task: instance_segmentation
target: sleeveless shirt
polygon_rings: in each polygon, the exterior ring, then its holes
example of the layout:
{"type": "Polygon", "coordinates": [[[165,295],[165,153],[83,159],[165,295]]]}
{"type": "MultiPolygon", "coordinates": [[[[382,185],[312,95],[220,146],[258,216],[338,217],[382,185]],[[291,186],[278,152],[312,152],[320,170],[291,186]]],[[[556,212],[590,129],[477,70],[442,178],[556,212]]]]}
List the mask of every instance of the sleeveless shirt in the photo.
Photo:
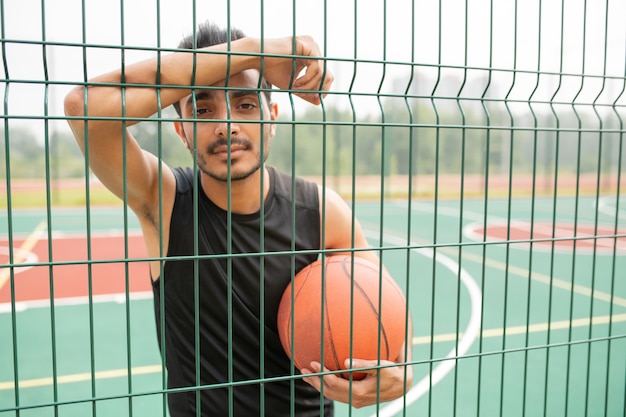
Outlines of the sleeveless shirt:
{"type": "Polygon", "coordinates": [[[299,178],[292,188],[292,177],[269,167],[269,191],[264,204],[264,211],[249,215],[232,214],[229,228],[227,212],[217,207],[204,193],[191,168],[173,169],[176,179],[176,194],[171,220],[168,252],[162,276],[153,283],[154,304],[159,342],[168,372],[168,388],[176,390],[167,394],[171,417],[196,416],[197,404],[201,407],[200,416],[257,416],[263,410],[267,416],[289,416],[293,409],[296,416],[333,416],[333,403],[321,397],[319,392],[298,378],[262,382],[258,380],[291,375],[291,363],[280,343],[277,328],[276,317],[281,296],[294,274],[317,258],[315,251],[320,248],[320,218],[317,185],[299,178]],[[161,316],[165,317],[164,336],[161,332],[161,316]],[[194,201],[194,187],[198,187],[197,205],[194,201]],[[196,345],[201,353],[196,356],[196,345]]]}

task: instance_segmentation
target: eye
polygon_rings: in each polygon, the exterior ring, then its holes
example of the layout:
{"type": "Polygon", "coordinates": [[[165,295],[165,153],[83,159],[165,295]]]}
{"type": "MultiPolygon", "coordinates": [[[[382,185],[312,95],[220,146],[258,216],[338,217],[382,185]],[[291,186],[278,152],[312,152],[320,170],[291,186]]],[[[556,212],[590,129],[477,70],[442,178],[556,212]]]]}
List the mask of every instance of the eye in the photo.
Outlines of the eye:
{"type": "Polygon", "coordinates": [[[243,110],[253,110],[257,108],[257,106],[255,103],[247,102],[245,103],[241,103],[238,107],[243,110]]]}
{"type": "Polygon", "coordinates": [[[196,110],[196,115],[197,117],[202,116],[206,116],[210,113],[210,109],[207,107],[198,107],[196,110]]]}

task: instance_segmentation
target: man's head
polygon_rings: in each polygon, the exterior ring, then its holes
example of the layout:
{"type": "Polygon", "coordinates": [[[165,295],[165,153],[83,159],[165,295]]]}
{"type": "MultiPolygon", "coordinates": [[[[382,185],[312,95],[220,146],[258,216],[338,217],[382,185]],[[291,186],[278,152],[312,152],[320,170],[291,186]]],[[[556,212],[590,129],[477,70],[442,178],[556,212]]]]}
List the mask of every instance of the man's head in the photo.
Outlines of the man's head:
{"type": "MultiPolygon", "coordinates": [[[[259,92],[259,88],[272,88],[256,69],[248,69],[239,73],[231,74],[228,78],[205,88],[198,88],[174,105],[181,119],[173,124],[185,146],[192,152],[196,152],[198,168],[209,177],[219,181],[227,181],[229,177],[233,180],[243,180],[256,173],[269,155],[270,142],[275,133],[275,124],[271,123],[278,115],[277,104],[270,102],[270,91],[259,92]]],[[[228,36],[232,41],[245,37],[241,31],[234,29],[229,32],[209,23],[204,23],[199,29],[195,39],[195,43],[198,48],[222,44],[228,41],[228,36]]],[[[179,44],[182,49],[194,49],[194,37],[190,35],[179,44]]]]}
{"type": "MultiPolygon", "coordinates": [[[[230,32],[226,29],[207,21],[199,26],[194,39],[194,35],[190,35],[182,39],[178,45],[178,49],[185,50],[193,50],[227,43],[229,40],[234,41],[245,37],[246,35],[239,29],[231,27],[230,32]]],[[[263,90],[267,102],[271,104],[271,84],[261,77],[260,86],[263,90]]],[[[174,103],[174,107],[179,117],[181,116],[180,103],[174,103]]]]}

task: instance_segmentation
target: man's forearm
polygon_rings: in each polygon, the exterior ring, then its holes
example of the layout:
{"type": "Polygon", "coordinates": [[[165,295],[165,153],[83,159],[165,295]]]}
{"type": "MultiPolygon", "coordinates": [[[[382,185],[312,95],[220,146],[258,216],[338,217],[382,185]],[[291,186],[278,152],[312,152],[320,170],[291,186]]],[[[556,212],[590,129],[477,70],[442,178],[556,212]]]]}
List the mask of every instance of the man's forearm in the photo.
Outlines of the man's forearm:
{"type": "MultiPolygon", "coordinates": [[[[194,51],[181,51],[133,64],[126,67],[94,78],[88,81],[87,111],[89,117],[120,117],[137,118],[148,117],[157,112],[159,108],[164,108],[178,101],[189,94],[192,86],[206,86],[214,84],[225,79],[228,73],[233,74],[251,68],[258,68],[260,59],[257,54],[259,50],[259,41],[253,38],[245,38],[231,42],[229,50],[238,54],[227,54],[227,44],[219,45],[194,51]]],[[[77,95],[84,96],[84,87],[80,86],[76,90],[77,95]]]]}

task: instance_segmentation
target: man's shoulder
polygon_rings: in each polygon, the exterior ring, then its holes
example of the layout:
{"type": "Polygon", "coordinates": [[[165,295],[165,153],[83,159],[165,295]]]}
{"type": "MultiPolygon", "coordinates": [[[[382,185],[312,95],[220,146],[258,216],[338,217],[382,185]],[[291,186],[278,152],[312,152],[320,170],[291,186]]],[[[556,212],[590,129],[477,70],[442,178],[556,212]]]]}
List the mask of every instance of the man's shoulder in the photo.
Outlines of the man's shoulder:
{"type": "Polygon", "coordinates": [[[176,182],[176,189],[178,193],[189,191],[193,189],[195,174],[193,167],[177,167],[172,169],[176,182]]]}
{"type": "Polygon", "coordinates": [[[315,208],[319,208],[318,189],[318,184],[302,177],[289,174],[272,167],[268,167],[271,173],[272,180],[274,183],[274,192],[277,197],[292,200],[295,198],[297,205],[301,205],[310,206],[315,208]]]}

